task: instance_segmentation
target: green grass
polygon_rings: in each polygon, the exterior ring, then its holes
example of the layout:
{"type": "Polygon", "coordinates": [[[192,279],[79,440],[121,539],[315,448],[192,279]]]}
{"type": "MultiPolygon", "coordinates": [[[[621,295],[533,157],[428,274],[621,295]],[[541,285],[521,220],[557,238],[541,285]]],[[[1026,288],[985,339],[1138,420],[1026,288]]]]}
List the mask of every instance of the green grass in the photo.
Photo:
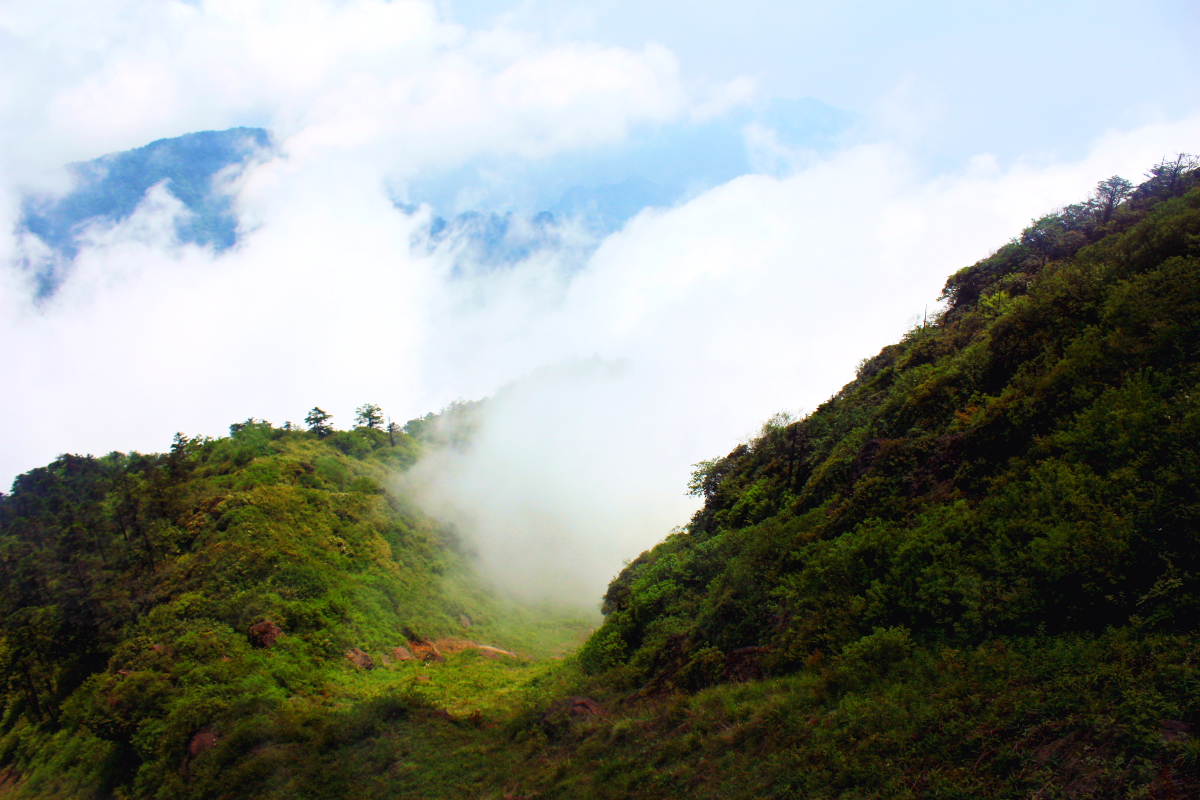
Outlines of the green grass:
{"type": "MultiPolygon", "coordinates": [[[[101,459],[68,456],[18,479],[13,493],[0,499],[0,563],[7,579],[0,585],[0,763],[18,783],[9,793],[19,797],[158,797],[325,796],[357,792],[360,782],[392,786],[383,766],[421,761],[433,775],[449,769],[445,752],[423,749],[428,739],[466,754],[487,751],[486,726],[501,724],[552,671],[556,658],[578,646],[597,623],[590,615],[522,605],[490,589],[477,577],[454,532],[425,516],[407,497],[387,491],[397,469],[412,463],[421,448],[412,438],[363,429],[323,437],[251,421],[233,426],[230,439],[179,439],[169,455],[112,454],[101,459]],[[491,660],[476,650],[448,653],[446,663],[386,662],[393,649],[414,639],[459,637],[517,654],[491,660]],[[247,630],[266,620],[282,629],[273,646],[258,649],[247,630]],[[378,668],[359,671],[345,657],[352,648],[368,652],[378,668]],[[197,736],[213,734],[217,744],[201,756],[188,753],[197,736]]],[[[453,786],[470,785],[481,766],[463,766],[453,786]]]]}
{"type": "MultiPolygon", "coordinates": [[[[476,574],[455,533],[388,489],[392,476],[421,456],[417,439],[363,428],[320,436],[248,419],[220,440],[178,438],[168,455],[67,456],[20,477],[0,508],[0,794],[17,798],[676,798],[1180,798],[1200,795],[1199,573],[1200,398],[1200,186],[1200,169],[1181,183],[1151,179],[1109,217],[1070,206],[949,281],[947,313],[861,364],[856,380],[802,421],[776,417],[726,457],[700,463],[691,486],[706,502],[689,526],[629,563],[604,596],[605,622],[551,608],[528,608],[492,591],[476,574]],[[424,638],[444,641],[445,662],[387,661],[394,647],[424,638]],[[269,620],[283,630],[272,648],[253,641],[248,628],[269,620]],[[572,715],[568,696],[598,701],[604,713],[572,715]],[[490,658],[454,638],[514,651],[515,657],[490,658]],[[377,667],[355,668],[345,654],[363,649],[377,667]]],[[[475,406],[452,407],[466,422],[446,444],[464,446],[475,406]]],[[[411,430],[439,430],[429,417],[411,430]]]]}
{"type": "Polygon", "coordinates": [[[529,717],[514,739],[524,749],[525,779],[522,790],[535,797],[872,798],[1184,797],[1200,788],[1199,749],[1191,737],[1172,738],[1179,722],[1200,717],[1200,675],[1192,636],[1146,636],[1126,629],[1097,636],[993,641],[971,650],[917,648],[881,671],[844,659],[779,678],[714,686],[694,694],[604,694],[609,683],[580,677],[573,691],[594,691],[610,708],[607,717],[576,722],[547,736],[539,718],[529,717]]]}

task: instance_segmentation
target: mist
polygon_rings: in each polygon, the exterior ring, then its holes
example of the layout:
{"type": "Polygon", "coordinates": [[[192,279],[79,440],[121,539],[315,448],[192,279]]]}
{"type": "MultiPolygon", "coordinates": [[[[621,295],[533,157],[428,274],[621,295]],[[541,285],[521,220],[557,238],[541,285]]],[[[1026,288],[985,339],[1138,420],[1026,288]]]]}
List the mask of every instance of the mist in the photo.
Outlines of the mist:
{"type": "Polygon", "coordinates": [[[672,479],[683,453],[667,402],[654,403],[639,385],[646,380],[631,363],[594,358],[540,370],[501,389],[481,407],[482,425],[464,446],[436,449],[400,478],[399,488],[417,498],[426,511],[454,525],[477,553],[482,574],[495,585],[526,601],[549,601],[595,611],[604,588],[620,565],[685,518],[694,506],[672,479]]]}
{"type": "Polygon", "coordinates": [[[1196,122],[1107,138],[1084,161],[1045,169],[1000,169],[991,159],[978,159],[957,175],[923,178],[901,149],[886,144],[850,148],[789,177],[745,176],[672,210],[645,212],[603,243],[581,272],[568,281],[546,279],[545,265],[533,262],[474,282],[444,284],[426,343],[432,383],[478,387],[472,398],[491,393],[489,386],[502,386],[482,408],[480,429],[467,449],[448,448],[425,458],[402,483],[430,512],[455,524],[478,551],[484,571],[494,583],[526,598],[594,606],[618,568],[690,518],[698,504],[684,494],[693,463],[728,452],[778,410],[800,415],[814,409],[853,377],[855,366],[939,307],[936,300],[946,276],[1004,242],[1035,214],[1087,194],[1091,174],[1122,163],[1128,173],[1169,140],[1194,134],[1196,122]]]}
{"type": "MultiPolygon", "coordinates": [[[[66,452],[163,451],[175,433],[216,436],[248,417],[297,422],[317,404],[349,428],[356,406],[376,402],[399,423],[460,399],[489,398],[470,446],[432,452],[397,484],[458,529],[492,582],[523,597],[593,608],[620,566],[688,520],[697,503],[684,494],[693,463],[726,453],[775,412],[809,412],[852,378],[856,363],[899,337],[936,302],[946,277],[999,247],[1034,217],[1081,198],[1112,173],[1134,178],[1155,161],[1200,141],[1200,113],[1192,105],[1137,117],[1076,139],[1072,157],[1055,156],[1055,142],[1025,156],[999,158],[984,150],[930,164],[923,96],[900,79],[862,110],[869,122],[824,153],[788,146],[760,126],[745,131],[747,150],[762,168],[664,206],[646,208],[615,231],[581,245],[580,220],[561,219],[558,241],[510,264],[477,263],[465,241],[416,247],[434,212],[428,205],[403,213],[392,200],[418,178],[476,163],[536,163],[620,147],[637,131],[713,117],[764,99],[752,75],[712,82],[654,41],[632,46],[518,30],[504,22],[474,30],[449,21],[424,1],[272,4],[128,2],[79,6],[80,17],[23,9],[0,22],[15,44],[3,57],[3,160],[0,164],[0,368],[10,381],[0,403],[7,426],[0,461],[3,483],[66,452]],[[239,221],[239,244],[221,254],[176,240],[176,222],[190,212],[162,186],[151,191],[130,219],[89,229],[58,293],[37,303],[19,258],[40,246],[16,225],[26,192],[67,190],[64,164],[187,132],[247,124],[269,127],[277,146],[228,185],[239,221]],[[121,21],[133,17],[153,36],[138,35],[121,21]]],[[[486,188],[493,197],[507,178],[501,174],[486,188]]]]}

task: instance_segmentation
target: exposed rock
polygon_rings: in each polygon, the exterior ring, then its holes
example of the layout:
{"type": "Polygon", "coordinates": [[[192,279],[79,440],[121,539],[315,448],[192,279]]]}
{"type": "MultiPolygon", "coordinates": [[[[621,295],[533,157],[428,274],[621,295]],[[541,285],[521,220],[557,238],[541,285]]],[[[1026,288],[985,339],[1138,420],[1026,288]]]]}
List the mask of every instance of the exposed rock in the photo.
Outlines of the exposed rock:
{"type": "Polygon", "coordinates": [[[210,729],[206,728],[195,734],[189,742],[186,754],[180,766],[180,773],[189,781],[191,777],[191,763],[194,758],[214,747],[218,740],[218,736],[210,729]]]}
{"type": "Polygon", "coordinates": [[[428,676],[417,676],[416,679],[417,682],[430,682],[431,678],[428,676]]]}
{"type": "Polygon", "coordinates": [[[418,639],[410,639],[408,644],[409,648],[416,657],[426,662],[444,662],[445,658],[433,642],[423,638],[418,639]]]}
{"type": "Polygon", "coordinates": [[[459,616],[459,622],[462,627],[468,629],[472,627],[472,623],[469,617],[464,614],[459,616]]]}
{"type": "Polygon", "coordinates": [[[442,655],[458,653],[468,650],[476,650],[486,657],[495,658],[503,656],[507,657],[518,658],[517,654],[494,647],[481,644],[472,640],[460,637],[446,637],[438,640],[434,645],[442,655]]]}
{"type": "Polygon", "coordinates": [[[283,634],[283,629],[268,619],[255,623],[248,628],[248,638],[251,645],[257,648],[269,648],[273,647],[278,637],[283,634]]]}
{"type": "Polygon", "coordinates": [[[353,648],[345,653],[345,657],[357,668],[369,670],[374,668],[374,663],[371,657],[364,651],[358,648],[353,648]]]}
{"type": "Polygon", "coordinates": [[[435,642],[406,630],[408,638],[408,646],[394,648],[392,652],[393,657],[400,661],[417,659],[427,662],[444,662],[446,654],[454,654],[469,650],[476,650],[486,657],[493,658],[501,657],[520,658],[517,654],[461,637],[443,637],[435,642]]]}

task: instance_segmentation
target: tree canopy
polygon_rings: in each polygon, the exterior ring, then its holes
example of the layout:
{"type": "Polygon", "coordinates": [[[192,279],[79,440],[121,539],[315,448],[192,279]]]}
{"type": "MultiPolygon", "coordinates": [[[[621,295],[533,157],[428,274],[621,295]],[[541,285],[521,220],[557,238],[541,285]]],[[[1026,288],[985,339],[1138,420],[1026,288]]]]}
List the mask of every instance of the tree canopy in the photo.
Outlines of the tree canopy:
{"type": "Polygon", "coordinates": [[[314,433],[323,438],[333,433],[333,426],[328,422],[332,419],[332,415],[315,406],[304,419],[310,432],[314,433]]]}
{"type": "Polygon", "coordinates": [[[356,410],[356,425],[376,429],[381,429],[383,425],[384,417],[382,410],[379,405],[371,404],[365,404],[356,410]]]}

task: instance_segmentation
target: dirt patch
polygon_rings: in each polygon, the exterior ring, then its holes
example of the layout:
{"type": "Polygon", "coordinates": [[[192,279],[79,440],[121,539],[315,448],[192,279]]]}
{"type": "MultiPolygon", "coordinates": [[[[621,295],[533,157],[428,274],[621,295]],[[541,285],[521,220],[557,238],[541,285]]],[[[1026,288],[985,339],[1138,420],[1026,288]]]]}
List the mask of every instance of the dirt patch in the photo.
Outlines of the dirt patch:
{"type": "Polygon", "coordinates": [[[474,649],[486,657],[493,658],[507,657],[512,658],[520,658],[515,653],[460,637],[447,637],[437,640],[435,646],[440,652],[446,654],[452,654],[474,649]]]}
{"type": "Polygon", "coordinates": [[[443,662],[445,659],[440,650],[431,640],[420,638],[411,638],[408,643],[408,649],[413,653],[415,657],[427,663],[434,662],[443,662]]]}

